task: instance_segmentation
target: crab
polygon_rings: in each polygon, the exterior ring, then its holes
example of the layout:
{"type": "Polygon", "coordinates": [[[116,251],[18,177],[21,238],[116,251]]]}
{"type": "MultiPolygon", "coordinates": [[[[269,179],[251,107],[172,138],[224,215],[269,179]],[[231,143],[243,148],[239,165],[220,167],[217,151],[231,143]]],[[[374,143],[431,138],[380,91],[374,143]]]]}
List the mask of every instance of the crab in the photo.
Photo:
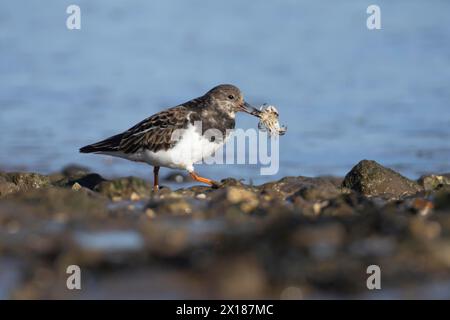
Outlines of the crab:
{"type": "Polygon", "coordinates": [[[260,109],[256,115],[260,118],[258,125],[258,129],[262,131],[268,131],[270,135],[284,135],[287,130],[287,126],[281,126],[278,119],[279,115],[278,111],[275,106],[265,104],[260,107],[260,109]]]}

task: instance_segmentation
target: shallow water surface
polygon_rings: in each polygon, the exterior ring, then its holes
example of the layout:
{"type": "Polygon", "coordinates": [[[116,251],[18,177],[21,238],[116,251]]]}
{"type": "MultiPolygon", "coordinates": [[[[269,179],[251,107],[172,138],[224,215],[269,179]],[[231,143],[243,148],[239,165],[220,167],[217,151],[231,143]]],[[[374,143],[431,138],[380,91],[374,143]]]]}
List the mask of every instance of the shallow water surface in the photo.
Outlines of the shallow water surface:
{"type": "MultiPolygon", "coordinates": [[[[282,121],[290,129],[281,139],[279,177],[287,175],[343,175],[362,158],[373,159],[415,178],[425,172],[450,172],[450,26],[447,15],[450,3],[445,1],[378,1],[382,11],[382,31],[369,31],[366,27],[366,8],[372,2],[355,0],[338,3],[331,1],[280,1],[255,4],[236,0],[225,1],[78,1],[82,11],[82,30],[70,31],[65,28],[66,8],[72,2],[52,0],[44,4],[19,0],[3,2],[0,17],[0,169],[23,168],[46,173],[57,170],[69,163],[81,163],[106,176],[129,175],[152,176],[148,166],[100,156],[78,154],[78,148],[126,129],[155,112],[198,96],[219,83],[232,83],[238,85],[252,104],[272,103],[278,107],[282,121]]],[[[261,176],[258,165],[203,165],[198,169],[201,173],[217,180],[230,176],[261,182],[275,179],[271,176],[261,176]]],[[[237,121],[240,128],[257,128],[257,120],[242,114],[237,121]]]]}

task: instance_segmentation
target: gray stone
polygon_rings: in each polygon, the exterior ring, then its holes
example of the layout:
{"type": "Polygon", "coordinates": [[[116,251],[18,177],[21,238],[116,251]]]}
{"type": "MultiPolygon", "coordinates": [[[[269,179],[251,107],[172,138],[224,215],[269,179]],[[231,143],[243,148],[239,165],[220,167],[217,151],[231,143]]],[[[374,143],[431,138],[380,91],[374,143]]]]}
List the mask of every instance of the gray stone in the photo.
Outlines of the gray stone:
{"type": "Polygon", "coordinates": [[[409,179],[392,170],[381,165],[374,161],[368,160],[361,160],[345,177],[342,186],[361,193],[367,196],[387,196],[398,197],[415,194],[422,190],[421,186],[416,182],[409,179]]]}

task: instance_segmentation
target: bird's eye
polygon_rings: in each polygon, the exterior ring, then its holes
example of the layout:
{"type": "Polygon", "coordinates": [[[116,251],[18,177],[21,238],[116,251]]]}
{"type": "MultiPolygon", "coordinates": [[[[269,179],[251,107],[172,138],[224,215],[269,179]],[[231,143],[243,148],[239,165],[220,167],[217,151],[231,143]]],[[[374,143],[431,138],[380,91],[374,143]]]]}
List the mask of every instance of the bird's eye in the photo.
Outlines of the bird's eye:
{"type": "Polygon", "coordinates": [[[234,97],[233,95],[229,95],[228,97],[231,101],[232,99],[233,101],[234,97]]]}

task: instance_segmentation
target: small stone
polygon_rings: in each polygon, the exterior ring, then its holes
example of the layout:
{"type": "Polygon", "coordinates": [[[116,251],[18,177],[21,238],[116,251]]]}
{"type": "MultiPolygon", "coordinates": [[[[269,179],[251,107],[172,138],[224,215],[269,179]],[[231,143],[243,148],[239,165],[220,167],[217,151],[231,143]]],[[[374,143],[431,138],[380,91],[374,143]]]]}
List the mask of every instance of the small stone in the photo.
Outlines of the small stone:
{"type": "Polygon", "coordinates": [[[156,216],[155,211],[153,209],[149,208],[145,210],[145,215],[150,218],[155,218],[156,216]]]}
{"type": "Polygon", "coordinates": [[[130,196],[130,200],[133,201],[138,201],[142,198],[135,192],[132,192],[130,196]]]}
{"type": "Polygon", "coordinates": [[[110,199],[114,202],[118,202],[123,200],[122,197],[118,196],[114,196],[110,199]]]}
{"type": "Polygon", "coordinates": [[[206,195],[203,193],[201,193],[195,196],[197,197],[195,198],[200,199],[206,199],[206,195]]]}
{"type": "Polygon", "coordinates": [[[320,202],[315,202],[313,205],[313,210],[316,215],[320,214],[321,210],[327,206],[329,205],[329,201],[324,201],[320,202]]]}
{"type": "Polygon", "coordinates": [[[74,183],[72,186],[72,190],[77,191],[81,190],[82,188],[82,186],[78,183],[74,183]]]}

